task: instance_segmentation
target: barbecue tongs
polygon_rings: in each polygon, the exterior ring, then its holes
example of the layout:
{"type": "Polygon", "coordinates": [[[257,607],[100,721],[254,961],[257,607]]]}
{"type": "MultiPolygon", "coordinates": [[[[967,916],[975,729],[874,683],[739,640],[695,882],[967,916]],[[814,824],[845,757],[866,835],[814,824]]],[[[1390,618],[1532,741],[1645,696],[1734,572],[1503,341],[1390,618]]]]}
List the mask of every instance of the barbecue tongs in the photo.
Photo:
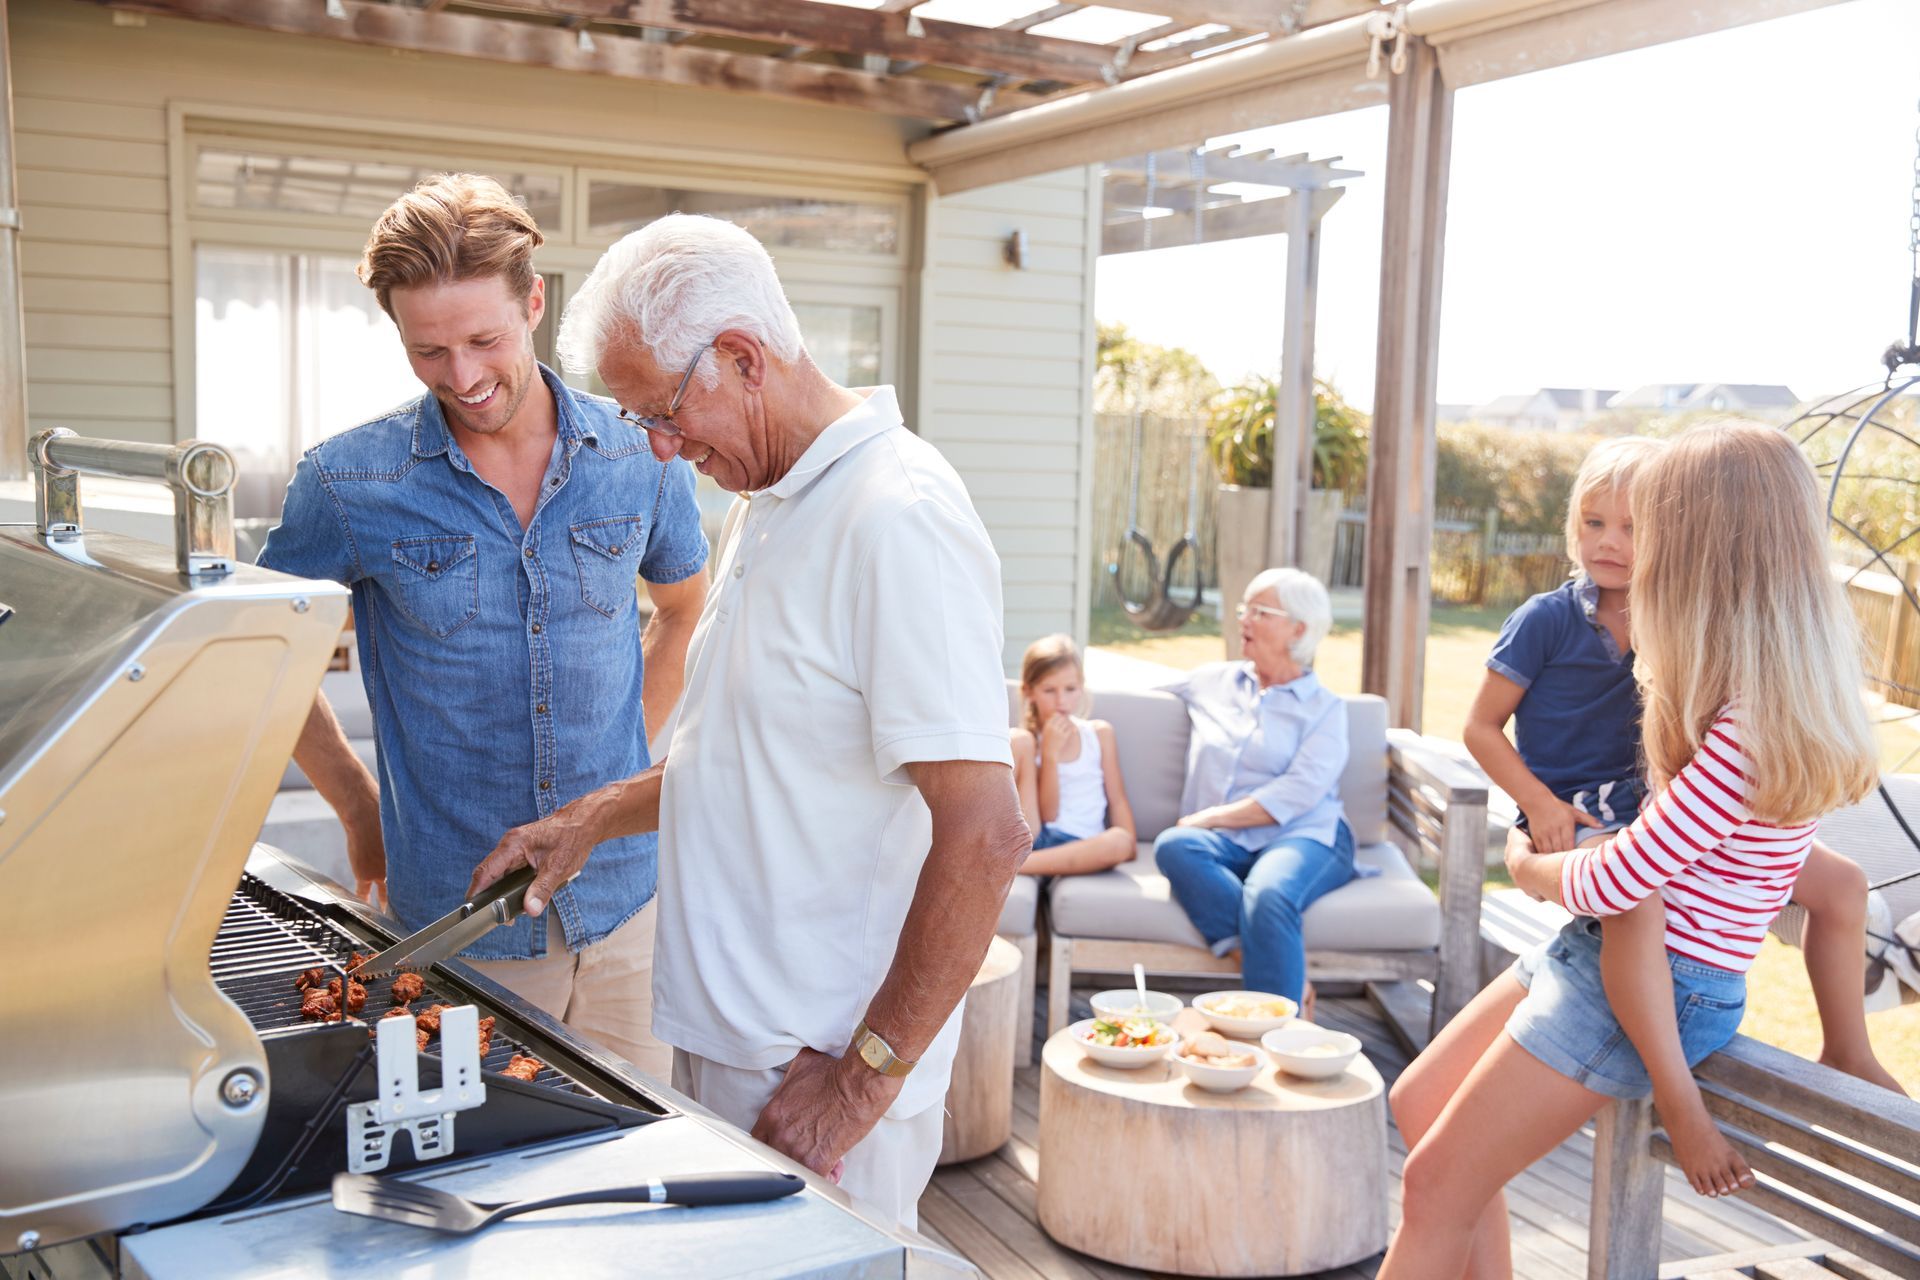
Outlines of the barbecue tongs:
{"type": "Polygon", "coordinates": [[[525,894],[537,875],[537,868],[525,866],[507,874],[463,905],[373,956],[348,973],[350,977],[363,980],[387,976],[400,969],[425,969],[462,951],[497,926],[514,922],[523,915],[525,894]]]}

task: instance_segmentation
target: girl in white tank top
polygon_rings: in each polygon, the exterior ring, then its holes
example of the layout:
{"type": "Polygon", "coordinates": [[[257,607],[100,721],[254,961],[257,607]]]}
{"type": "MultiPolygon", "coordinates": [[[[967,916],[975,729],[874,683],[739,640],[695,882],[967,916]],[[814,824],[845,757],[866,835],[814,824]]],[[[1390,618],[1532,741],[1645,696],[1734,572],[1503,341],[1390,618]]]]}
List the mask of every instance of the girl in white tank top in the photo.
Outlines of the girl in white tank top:
{"type": "Polygon", "coordinates": [[[1112,727],[1107,722],[1080,718],[1085,694],[1080,655],[1069,636],[1055,634],[1035,642],[1025,653],[1022,668],[1022,725],[1011,733],[1021,807],[1033,832],[1034,851],[1021,871],[1038,875],[1078,874],[1104,870],[1137,857],[1133,818],[1124,792],[1112,727]]]}

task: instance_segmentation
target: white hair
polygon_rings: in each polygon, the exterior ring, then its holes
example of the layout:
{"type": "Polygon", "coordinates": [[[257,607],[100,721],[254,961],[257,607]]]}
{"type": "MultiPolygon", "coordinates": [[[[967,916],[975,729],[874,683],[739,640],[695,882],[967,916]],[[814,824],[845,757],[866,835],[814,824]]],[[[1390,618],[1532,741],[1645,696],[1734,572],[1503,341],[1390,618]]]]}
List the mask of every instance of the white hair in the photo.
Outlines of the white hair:
{"type": "MultiPolygon", "coordinates": [[[[568,303],[558,331],[557,346],[564,368],[579,375],[596,371],[612,342],[622,337],[643,341],[660,370],[677,374],[721,333],[734,328],[752,335],[779,361],[790,362],[805,354],[799,324],[764,246],[749,232],[720,218],[672,213],[624,237],[609,248],[568,303]]],[[[711,361],[702,359],[696,377],[702,387],[712,387],[718,377],[711,361]]]]}
{"type": "Polygon", "coordinates": [[[1331,603],[1327,589],[1318,579],[1296,567],[1266,569],[1253,578],[1243,594],[1243,600],[1250,602],[1257,596],[1269,590],[1273,591],[1280,605],[1292,620],[1305,624],[1303,632],[1289,647],[1290,657],[1301,667],[1310,669],[1319,644],[1330,630],[1332,623],[1331,603]]]}

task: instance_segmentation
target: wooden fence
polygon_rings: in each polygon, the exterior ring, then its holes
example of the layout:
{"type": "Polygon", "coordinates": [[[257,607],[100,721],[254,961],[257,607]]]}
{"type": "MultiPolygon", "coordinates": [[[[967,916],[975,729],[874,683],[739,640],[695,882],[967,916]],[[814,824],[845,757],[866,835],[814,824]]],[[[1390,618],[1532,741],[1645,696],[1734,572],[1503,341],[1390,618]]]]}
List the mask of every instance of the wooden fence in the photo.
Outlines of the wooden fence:
{"type": "Polygon", "coordinates": [[[1844,552],[1833,567],[1836,578],[1842,582],[1862,633],[1868,685],[1893,705],[1920,709],[1920,606],[1920,560],[1895,559],[1866,568],[1866,557],[1844,552]]]}
{"type": "MultiPolygon", "coordinates": [[[[1508,607],[1564,582],[1570,569],[1562,535],[1510,532],[1499,528],[1497,511],[1441,509],[1435,520],[1431,566],[1433,600],[1446,604],[1483,607],[1508,607]]],[[[1350,508],[1342,514],[1335,544],[1331,585],[1345,587],[1363,585],[1366,518],[1364,508],[1350,508]]]]}
{"type": "MultiPolygon", "coordinates": [[[[1193,499],[1195,534],[1201,553],[1194,559],[1203,589],[1218,587],[1215,529],[1218,478],[1206,454],[1206,421],[1143,415],[1137,419],[1140,440],[1136,526],[1150,539],[1161,566],[1188,529],[1189,501],[1193,499]]],[[[1092,553],[1095,582],[1095,608],[1115,604],[1105,573],[1127,533],[1136,419],[1130,415],[1104,414],[1095,417],[1092,553]]],[[[1132,554],[1120,562],[1129,574],[1140,567],[1140,557],[1132,554]]],[[[1178,587],[1183,596],[1188,588],[1187,570],[1182,568],[1178,587]]],[[[1146,584],[1128,581],[1128,588],[1138,599],[1146,584]]]]}

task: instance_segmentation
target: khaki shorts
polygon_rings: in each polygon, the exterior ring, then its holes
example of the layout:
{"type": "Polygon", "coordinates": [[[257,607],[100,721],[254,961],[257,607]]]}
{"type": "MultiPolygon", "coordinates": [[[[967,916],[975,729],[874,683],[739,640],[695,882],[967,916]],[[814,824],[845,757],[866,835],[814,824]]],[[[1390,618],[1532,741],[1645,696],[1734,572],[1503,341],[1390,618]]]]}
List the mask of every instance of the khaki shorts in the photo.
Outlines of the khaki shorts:
{"type": "Polygon", "coordinates": [[[465,963],[590,1039],[622,1056],[651,1078],[665,1084],[672,1070],[672,1049],[655,1039],[652,1032],[652,981],[657,902],[651,901],[606,938],[577,952],[568,951],[556,911],[548,908],[547,955],[535,959],[469,960],[465,963]]]}

